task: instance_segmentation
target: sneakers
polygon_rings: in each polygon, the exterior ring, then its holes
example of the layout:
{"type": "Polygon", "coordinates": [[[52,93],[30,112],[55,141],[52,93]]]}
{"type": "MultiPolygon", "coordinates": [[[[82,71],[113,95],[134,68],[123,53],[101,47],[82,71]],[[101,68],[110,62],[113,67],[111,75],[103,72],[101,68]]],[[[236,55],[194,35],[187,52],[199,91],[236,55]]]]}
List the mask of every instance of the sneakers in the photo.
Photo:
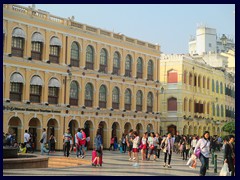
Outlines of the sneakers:
{"type": "Polygon", "coordinates": [[[168,168],[172,168],[169,164],[168,167],[168,168]]]}
{"type": "Polygon", "coordinates": [[[129,158],[129,161],[133,159],[131,158],[129,158]]]}
{"type": "Polygon", "coordinates": [[[135,158],[134,156],[133,160],[137,159],[135,158]]]}
{"type": "Polygon", "coordinates": [[[163,167],[166,167],[166,163],[164,163],[163,167]]]}
{"type": "Polygon", "coordinates": [[[133,166],[134,167],[139,167],[139,164],[138,163],[134,163],[133,166]]]}

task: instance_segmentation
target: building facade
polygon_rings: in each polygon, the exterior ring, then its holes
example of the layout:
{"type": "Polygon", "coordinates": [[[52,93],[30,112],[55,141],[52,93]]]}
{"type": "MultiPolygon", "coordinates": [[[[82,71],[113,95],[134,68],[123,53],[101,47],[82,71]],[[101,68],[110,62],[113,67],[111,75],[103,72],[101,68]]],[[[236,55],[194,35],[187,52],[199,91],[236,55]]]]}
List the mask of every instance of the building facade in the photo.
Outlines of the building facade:
{"type": "Polygon", "coordinates": [[[104,148],[109,147],[111,137],[115,134],[119,140],[122,133],[126,133],[131,129],[136,129],[142,136],[142,132],[151,131],[158,132],[160,128],[160,115],[158,111],[160,104],[159,78],[160,66],[160,46],[149,43],[77,22],[72,18],[65,19],[35,8],[9,4],[3,4],[3,11],[3,118],[3,131],[15,133],[18,142],[23,142],[24,129],[30,130],[37,148],[39,149],[39,142],[43,128],[47,129],[48,138],[51,133],[57,138],[56,149],[62,149],[63,142],[62,137],[68,127],[74,136],[78,127],[85,128],[86,134],[91,137],[90,149],[93,145],[93,140],[98,128],[102,131],[104,148]]]}
{"type": "Polygon", "coordinates": [[[189,55],[162,55],[161,60],[160,81],[162,85],[161,90],[161,103],[160,107],[161,119],[161,131],[164,133],[169,132],[173,132],[173,134],[177,131],[181,134],[194,134],[201,135],[206,130],[210,131],[211,135],[225,135],[221,130],[223,125],[228,121],[235,120],[234,114],[235,104],[234,94],[235,94],[233,79],[229,80],[229,73],[223,71],[206,64],[203,60],[189,55]]]}

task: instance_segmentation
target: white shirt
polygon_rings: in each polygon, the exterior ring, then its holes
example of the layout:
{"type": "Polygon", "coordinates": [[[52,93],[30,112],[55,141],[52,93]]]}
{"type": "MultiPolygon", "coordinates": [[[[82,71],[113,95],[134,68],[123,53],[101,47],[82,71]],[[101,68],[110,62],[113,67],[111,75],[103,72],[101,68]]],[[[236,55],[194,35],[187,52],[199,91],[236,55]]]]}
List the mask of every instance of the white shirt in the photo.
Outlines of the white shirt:
{"type": "Polygon", "coordinates": [[[24,133],[24,143],[29,141],[30,137],[31,136],[27,133],[24,133]]]}
{"type": "Polygon", "coordinates": [[[201,138],[197,143],[196,147],[195,145],[194,154],[195,154],[197,149],[200,147],[200,150],[201,154],[207,158],[211,157],[210,156],[210,143],[209,139],[208,141],[203,138],[201,138]]]}
{"type": "Polygon", "coordinates": [[[191,142],[191,146],[194,147],[196,147],[197,141],[197,139],[193,139],[191,142]]]}
{"type": "Polygon", "coordinates": [[[144,137],[142,139],[142,144],[146,144],[147,139],[144,137]]]}
{"type": "Polygon", "coordinates": [[[133,140],[133,148],[138,148],[139,136],[136,136],[133,140]]]}

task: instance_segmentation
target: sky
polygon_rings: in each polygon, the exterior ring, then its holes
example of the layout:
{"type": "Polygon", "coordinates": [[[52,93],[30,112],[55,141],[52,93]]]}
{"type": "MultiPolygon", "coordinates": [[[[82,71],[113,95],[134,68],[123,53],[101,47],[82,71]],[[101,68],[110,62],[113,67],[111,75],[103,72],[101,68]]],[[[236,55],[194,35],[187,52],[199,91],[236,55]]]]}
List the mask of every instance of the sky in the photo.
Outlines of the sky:
{"type": "MultiPolygon", "coordinates": [[[[41,9],[59,17],[66,18],[73,16],[75,17],[75,21],[85,24],[117,33],[123,34],[129,37],[134,38],[154,44],[158,43],[161,47],[161,52],[165,54],[181,54],[188,53],[188,43],[191,36],[195,36],[197,27],[201,24],[211,28],[215,28],[218,35],[226,34],[228,36],[235,38],[235,4],[35,4],[37,9],[41,9]]],[[[31,6],[31,4],[20,4],[24,6],[31,6]]]]}

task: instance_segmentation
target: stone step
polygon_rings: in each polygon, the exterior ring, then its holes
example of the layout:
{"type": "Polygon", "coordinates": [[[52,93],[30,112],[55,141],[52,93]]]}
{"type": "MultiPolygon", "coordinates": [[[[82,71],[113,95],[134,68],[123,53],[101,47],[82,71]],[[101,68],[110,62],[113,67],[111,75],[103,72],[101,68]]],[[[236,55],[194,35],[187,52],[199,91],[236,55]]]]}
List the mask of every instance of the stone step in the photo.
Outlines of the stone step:
{"type": "Polygon", "coordinates": [[[78,166],[84,164],[91,164],[91,161],[77,158],[63,157],[49,157],[49,159],[48,166],[51,167],[63,167],[78,166]]]}
{"type": "Polygon", "coordinates": [[[54,166],[68,167],[77,166],[82,165],[80,163],[76,163],[62,162],[56,162],[50,161],[48,164],[48,166],[52,166],[56,167],[54,166]]]}

